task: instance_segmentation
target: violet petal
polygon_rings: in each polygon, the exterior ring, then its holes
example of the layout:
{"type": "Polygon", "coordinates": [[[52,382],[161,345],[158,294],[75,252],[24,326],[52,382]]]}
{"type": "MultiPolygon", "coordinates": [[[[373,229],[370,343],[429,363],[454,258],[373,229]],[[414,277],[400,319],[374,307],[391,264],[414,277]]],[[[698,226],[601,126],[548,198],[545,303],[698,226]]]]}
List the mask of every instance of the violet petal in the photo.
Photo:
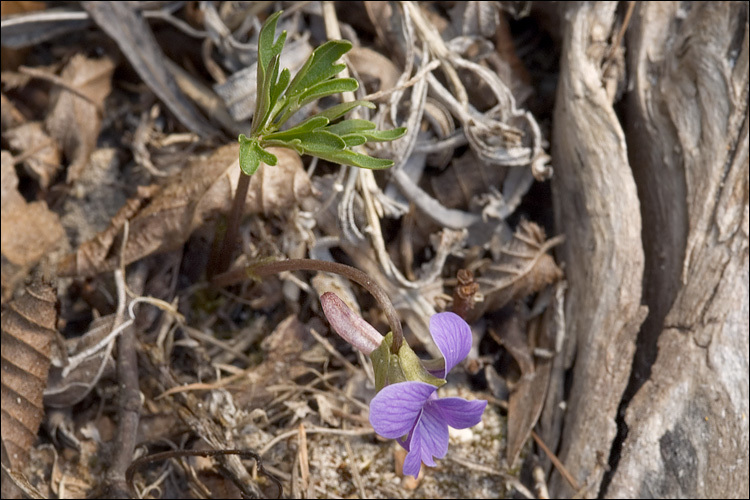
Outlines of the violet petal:
{"type": "Polygon", "coordinates": [[[439,413],[445,423],[451,427],[458,429],[462,429],[472,427],[480,422],[487,403],[485,400],[468,400],[461,398],[451,397],[428,401],[425,406],[425,411],[439,413]]]}
{"type": "Polygon", "coordinates": [[[414,430],[414,434],[422,434],[422,460],[426,465],[435,466],[433,458],[443,458],[447,454],[449,437],[448,430],[448,426],[441,412],[436,411],[432,403],[441,400],[437,399],[429,402],[424,406],[422,414],[414,430]]]}
{"type": "Polygon", "coordinates": [[[422,382],[411,381],[387,385],[371,400],[369,420],[375,431],[384,438],[395,439],[408,434],[414,427],[425,403],[437,389],[435,386],[422,382]]]}
{"type": "Polygon", "coordinates": [[[468,354],[472,345],[472,336],[470,327],[461,317],[451,312],[443,312],[431,316],[430,321],[430,332],[436,344],[445,360],[445,370],[436,376],[443,378],[453,367],[464,359],[468,354]]]}
{"type": "Polygon", "coordinates": [[[434,411],[436,407],[431,407],[429,401],[425,406],[414,428],[410,434],[404,446],[409,450],[405,459],[403,469],[404,474],[417,477],[422,462],[428,466],[435,467],[434,458],[442,458],[447,454],[449,440],[448,427],[439,411],[434,411]]]}
{"type": "Polygon", "coordinates": [[[411,448],[415,451],[409,451],[405,457],[402,470],[404,475],[411,475],[416,479],[420,471],[422,462],[421,457],[421,453],[417,450],[421,450],[421,435],[415,438],[412,434],[406,445],[407,448],[411,448]]]}

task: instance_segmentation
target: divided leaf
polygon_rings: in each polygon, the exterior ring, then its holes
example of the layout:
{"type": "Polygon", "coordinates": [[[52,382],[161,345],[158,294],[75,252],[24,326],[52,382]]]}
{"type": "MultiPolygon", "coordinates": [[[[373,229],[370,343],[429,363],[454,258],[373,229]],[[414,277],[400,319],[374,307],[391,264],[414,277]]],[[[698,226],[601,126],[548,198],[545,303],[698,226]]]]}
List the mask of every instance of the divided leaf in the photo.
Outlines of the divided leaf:
{"type": "Polygon", "coordinates": [[[329,79],[339,73],[346,67],[345,64],[334,64],[337,60],[352,48],[351,42],[344,40],[331,40],[316,48],[292,81],[289,87],[288,95],[292,97],[303,92],[314,85],[329,79]]]}
{"type": "Polygon", "coordinates": [[[353,47],[347,40],[330,40],[314,50],[298,73],[292,79],[289,69],[280,69],[280,56],[286,37],[285,31],[274,40],[276,26],[281,12],[269,17],[260,32],[258,46],[257,90],[256,106],[250,137],[240,134],[240,165],[244,174],[251,175],[258,169],[261,161],[274,166],[277,159],[263,148],[274,146],[292,149],[301,154],[308,154],[337,163],[373,169],[387,168],[393,165],[392,161],[372,157],[350,150],[371,141],[389,141],[401,137],[407,129],[401,128],[385,131],[378,131],[375,124],[366,120],[347,120],[331,125],[331,121],[338,119],[359,105],[372,109],[376,106],[368,101],[355,101],[338,104],[287,130],[279,131],[280,127],[304,105],[325,97],[357,90],[360,84],[354,78],[335,78],[347,65],[336,62],[353,47]]]}
{"type": "Polygon", "coordinates": [[[267,67],[273,57],[280,55],[286,39],[287,32],[283,30],[274,43],[275,32],[278,20],[283,11],[279,11],[270,16],[266,21],[262,27],[259,35],[258,48],[258,68],[259,72],[267,67]]]}
{"type": "Polygon", "coordinates": [[[253,175],[257,170],[261,162],[274,166],[278,163],[276,156],[268,152],[260,145],[256,139],[248,139],[244,134],[240,134],[239,140],[240,144],[239,161],[241,170],[247,175],[253,175]]]}

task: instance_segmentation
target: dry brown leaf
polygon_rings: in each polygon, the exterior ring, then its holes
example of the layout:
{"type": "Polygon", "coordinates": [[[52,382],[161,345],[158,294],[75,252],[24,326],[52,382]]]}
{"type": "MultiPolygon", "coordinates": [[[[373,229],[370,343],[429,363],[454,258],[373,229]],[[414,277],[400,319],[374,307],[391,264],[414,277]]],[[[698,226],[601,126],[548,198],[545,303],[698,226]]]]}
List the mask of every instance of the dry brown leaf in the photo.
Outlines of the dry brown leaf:
{"type": "Polygon", "coordinates": [[[4,94],[0,94],[0,126],[3,133],[9,129],[20,125],[25,122],[25,118],[9,99],[4,94]]]}
{"type": "Polygon", "coordinates": [[[552,369],[552,358],[546,357],[534,356],[533,348],[540,348],[550,353],[554,352],[554,314],[555,308],[554,303],[543,315],[535,317],[527,325],[526,332],[520,330],[517,318],[510,321],[508,331],[502,331],[501,336],[504,345],[521,367],[522,375],[514,385],[509,396],[508,407],[508,422],[506,456],[510,466],[512,466],[530,435],[540,416],[544,405],[552,369]]]}
{"type": "Polygon", "coordinates": [[[61,78],[69,87],[58,87],[57,93],[52,102],[52,108],[46,119],[46,126],[49,132],[59,143],[70,164],[66,180],[70,183],[76,180],[88,162],[89,157],[95,146],[100,130],[103,103],[111,90],[111,80],[115,65],[111,58],[90,59],[78,53],[70,61],[62,71],[61,78]]]}
{"type": "Polygon", "coordinates": [[[91,240],[83,244],[76,253],[66,256],[58,265],[57,276],[71,276],[76,275],[89,276],[97,273],[98,266],[103,266],[111,250],[115,245],[115,241],[121,232],[124,225],[150,198],[158,190],[157,186],[144,186],[138,188],[137,197],[129,199],[113,218],[108,228],[97,235],[91,240]]]}
{"type": "Polygon", "coordinates": [[[489,186],[501,186],[506,174],[506,168],[488,167],[478,159],[472,151],[467,151],[464,155],[454,160],[449,168],[439,175],[431,178],[431,184],[436,198],[445,206],[449,208],[459,208],[464,209],[469,208],[471,201],[476,195],[487,192],[489,186]]]}
{"type": "Polygon", "coordinates": [[[61,165],[61,155],[56,143],[43,129],[41,122],[29,122],[8,130],[5,135],[11,148],[18,152],[16,156],[23,159],[23,164],[27,172],[36,179],[42,189],[46,190],[50,185],[61,165]]]}
{"type": "Polygon", "coordinates": [[[1,272],[2,278],[3,300],[10,295],[18,282],[23,279],[30,268],[34,265],[46,254],[63,242],[64,232],[57,215],[49,210],[44,201],[27,203],[17,190],[18,180],[11,155],[4,150],[0,155],[0,161],[2,165],[0,196],[1,200],[0,221],[2,226],[0,248],[3,258],[1,272]]]}
{"type": "Polygon", "coordinates": [[[510,395],[508,405],[508,422],[506,455],[508,464],[513,464],[517,458],[523,446],[528,439],[541,413],[544,403],[552,366],[551,360],[546,359],[538,361],[534,372],[521,378],[510,395]]]}
{"type": "Polygon", "coordinates": [[[9,302],[3,309],[0,321],[2,325],[2,415],[1,420],[2,442],[7,452],[11,467],[16,470],[22,469],[28,461],[30,448],[34,443],[39,426],[44,416],[44,409],[42,399],[50,364],[51,347],[54,340],[57,316],[56,307],[56,292],[52,286],[38,282],[34,282],[26,288],[26,293],[16,300],[9,302]]]}
{"type": "Polygon", "coordinates": [[[525,325],[519,317],[518,313],[515,313],[498,327],[496,332],[491,326],[490,333],[497,342],[504,347],[517,363],[520,370],[520,377],[531,375],[534,371],[534,360],[524,327],[525,325]]]}
{"type": "MultiPolygon", "coordinates": [[[[148,205],[139,209],[137,203],[122,217],[118,214],[110,228],[90,241],[83,244],[75,254],[66,257],[57,272],[62,276],[90,276],[114,269],[119,263],[119,233],[125,219],[129,220],[129,236],[124,253],[124,263],[128,264],[152,254],[172,250],[185,243],[194,230],[219,213],[229,211],[240,174],[238,155],[239,146],[234,144],[220,148],[208,157],[197,158],[174,180],[157,191],[148,205]]],[[[312,185],[304,169],[299,155],[290,150],[281,148],[268,148],[279,159],[278,164],[272,168],[263,164],[252,178],[246,201],[246,214],[266,214],[282,212],[313,193],[312,185]]]]}
{"type": "Polygon", "coordinates": [[[536,223],[522,220],[511,241],[499,248],[499,255],[495,262],[479,272],[482,274],[475,281],[480,284],[480,291],[484,296],[484,301],[480,303],[469,313],[472,321],[487,312],[496,310],[514,300],[518,300],[538,291],[562,278],[564,274],[547,252],[562,241],[562,236],[546,240],[544,232],[536,223]]]}

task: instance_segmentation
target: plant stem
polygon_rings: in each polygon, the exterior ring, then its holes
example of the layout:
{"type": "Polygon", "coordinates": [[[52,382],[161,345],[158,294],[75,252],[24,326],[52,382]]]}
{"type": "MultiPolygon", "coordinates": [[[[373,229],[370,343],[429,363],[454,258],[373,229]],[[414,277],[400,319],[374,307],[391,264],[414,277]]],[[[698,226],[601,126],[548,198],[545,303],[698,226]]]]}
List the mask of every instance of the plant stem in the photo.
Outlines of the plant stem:
{"type": "Polygon", "coordinates": [[[238,239],[240,222],[244,211],[247,194],[252,177],[241,172],[227,225],[227,229],[224,238],[220,252],[217,259],[209,264],[207,274],[209,279],[221,273],[223,273],[229,268],[235,251],[238,246],[238,239]]]}
{"type": "Polygon", "coordinates": [[[400,321],[393,305],[385,290],[374,281],[367,274],[360,270],[344,264],[312,259],[289,259],[272,262],[252,264],[241,269],[236,269],[216,276],[211,280],[215,286],[223,287],[238,283],[248,278],[259,278],[287,271],[295,271],[300,270],[328,272],[341,275],[361,285],[378,301],[387,319],[393,335],[392,352],[397,355],[403,341],[403,333],[400,321]]]}

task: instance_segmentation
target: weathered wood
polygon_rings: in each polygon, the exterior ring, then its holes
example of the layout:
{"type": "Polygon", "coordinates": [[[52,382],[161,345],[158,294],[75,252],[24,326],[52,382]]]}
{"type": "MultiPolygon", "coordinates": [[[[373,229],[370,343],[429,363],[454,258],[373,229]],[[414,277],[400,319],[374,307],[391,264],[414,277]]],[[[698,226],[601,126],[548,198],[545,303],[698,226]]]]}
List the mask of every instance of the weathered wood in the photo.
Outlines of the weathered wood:
{"type": "MultiPolygon", "coordinates": [[[[562,253],[570,286],[566,306],[567,325],[566,366],[574,365],[571,390],[564,421],[559,457],[584,490],[583,497],[596,497],[616,431],[615,418],[622,394],[628,382],[636,335],[646,311],[640,304],[644,258],[641,243],[641,217],[636,188],[628,161],[625,136],[612,106],[612,97],[603,81],[602,69],[615,19],[616,2],[578,3],[568,6],[563,24],[563,48],[553,127],[554,200],[558,229],[567,236],[562,253]]],[[[560,497],[570,496],[575,493],[556,472],[550,480],[550,494],[560,497]]]]}
{"type": "Polygon", "coordinates": [[[626,121],[632,161],[642,201],[647,269],[645,298],[652,312],[640,337],[638,362],[634,368],[646,381],[628,405],[626,415],[628,433],[606,494],[610,497],[685,497],[746,498],[750,495],[748,471],[748,232],[748,7],[746,2],[640,3],[627,38],[633,90],[628,98],[626,121]]]}

